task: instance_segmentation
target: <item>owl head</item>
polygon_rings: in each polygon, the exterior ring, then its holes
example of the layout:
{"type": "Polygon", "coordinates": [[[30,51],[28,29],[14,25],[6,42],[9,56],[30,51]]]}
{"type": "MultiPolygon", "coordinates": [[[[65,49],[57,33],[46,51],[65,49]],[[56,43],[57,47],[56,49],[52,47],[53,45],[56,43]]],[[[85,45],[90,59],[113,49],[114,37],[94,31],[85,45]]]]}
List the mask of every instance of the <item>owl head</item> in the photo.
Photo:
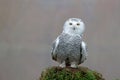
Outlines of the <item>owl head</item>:
{"type": "Polygon", "coordinates": [[[85,25],[83,21],[81,19],[77,18],[71,18],[67,20],[64,24],[63,29],[63,33],[67,33],[72,35],[73,34],[77,34],[82,35],[82,33],[83,33],[85,29],[85,25]]]}

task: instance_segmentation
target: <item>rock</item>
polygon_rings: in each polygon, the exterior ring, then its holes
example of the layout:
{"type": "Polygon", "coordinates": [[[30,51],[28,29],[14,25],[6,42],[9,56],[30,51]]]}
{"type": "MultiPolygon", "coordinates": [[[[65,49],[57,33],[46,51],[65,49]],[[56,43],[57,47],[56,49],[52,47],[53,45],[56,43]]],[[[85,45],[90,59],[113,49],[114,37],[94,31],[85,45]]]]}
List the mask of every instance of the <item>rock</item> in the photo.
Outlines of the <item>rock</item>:
{"type": "Polygon", "coordinates": [[[63,68],[57,67],[50,67],[52,68],[47,68],[46,70],[41,73],[41,78],[40,76],[39,80],[105,80],[102,76],[101,74],[86,67],[81,67],[75,68],[67,67],[63,68]]]}

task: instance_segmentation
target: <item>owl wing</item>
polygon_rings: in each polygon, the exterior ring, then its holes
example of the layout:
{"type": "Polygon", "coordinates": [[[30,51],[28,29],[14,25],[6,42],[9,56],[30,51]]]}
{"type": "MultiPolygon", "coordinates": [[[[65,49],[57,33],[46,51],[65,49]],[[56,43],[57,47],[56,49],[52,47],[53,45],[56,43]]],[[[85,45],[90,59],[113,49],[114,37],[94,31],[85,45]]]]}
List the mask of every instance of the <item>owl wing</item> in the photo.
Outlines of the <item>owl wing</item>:
{"type": "Polygon", "coordinates": [[[79,62],[83,63],[87,58],[88,53],[86,52],[88,52],[86,44],[83,40],[81,43],[81,53],[80,51],[81,55],[81,60],[80,58],[81,61],[79,62]]]}
{"type": "Polygon", "coordinates": [[[56,50],[59,43],[59,37],[53,42],[52,47],[51,53],[52,59],[56,61],[57,59],[57,55],[56,50]]]}

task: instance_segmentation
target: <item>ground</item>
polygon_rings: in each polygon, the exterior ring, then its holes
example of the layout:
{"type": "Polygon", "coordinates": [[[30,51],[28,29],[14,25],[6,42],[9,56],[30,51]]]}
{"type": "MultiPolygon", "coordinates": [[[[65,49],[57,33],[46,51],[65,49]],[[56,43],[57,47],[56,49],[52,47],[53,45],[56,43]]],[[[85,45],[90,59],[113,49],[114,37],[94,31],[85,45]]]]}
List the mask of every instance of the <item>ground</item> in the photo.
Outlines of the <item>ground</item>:
{"type": "Polygon", "coordinates": [[[106,79],[102,78],[102,75],[101,74],[86,67],[79,67],[75,69],[76,68],[65,67],[67,68],[54,67],[50,67],[52,68],[48,68],[42,72],[40,77],[39,80],[104,80],[106,79]]]}

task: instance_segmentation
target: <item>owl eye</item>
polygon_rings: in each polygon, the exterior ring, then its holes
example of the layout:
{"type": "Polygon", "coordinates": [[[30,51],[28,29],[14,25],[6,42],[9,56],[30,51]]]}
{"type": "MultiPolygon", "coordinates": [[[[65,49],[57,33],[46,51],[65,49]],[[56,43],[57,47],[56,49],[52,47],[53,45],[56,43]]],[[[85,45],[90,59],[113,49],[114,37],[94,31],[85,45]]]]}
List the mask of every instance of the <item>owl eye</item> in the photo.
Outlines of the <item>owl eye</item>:
{"type": "Polygon", "coordinates": [[[72,25],[72,23],[69,23],[69,25],[72,25]]]}
{"type": "Polygon", "coordinates": [[[78,27],[80,24],[81,23],[77,23],[78,27]]]}

